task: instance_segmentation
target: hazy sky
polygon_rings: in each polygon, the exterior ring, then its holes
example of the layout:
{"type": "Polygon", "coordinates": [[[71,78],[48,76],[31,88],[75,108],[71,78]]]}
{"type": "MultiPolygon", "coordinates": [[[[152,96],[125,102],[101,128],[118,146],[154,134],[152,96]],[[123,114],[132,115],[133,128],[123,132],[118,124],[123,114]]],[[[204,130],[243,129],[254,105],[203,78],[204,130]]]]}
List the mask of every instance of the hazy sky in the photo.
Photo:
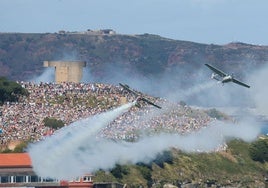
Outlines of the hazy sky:
{"type": "Polygon", "coordinates": [[[58,32],[59,30],[74,31],[84,31],[88,29],[96,30],[101,29],[112,29],[121,34],[142,34],[147,33],[160,35],[167,38],[205,43],[224,44],[231,42],[242,42],[254,44],[268,45],[268,25],[267,21],[268,15],[268,0],[0,0],[0,32],[36,32],[40,33],[47,32],[58,32]]]}

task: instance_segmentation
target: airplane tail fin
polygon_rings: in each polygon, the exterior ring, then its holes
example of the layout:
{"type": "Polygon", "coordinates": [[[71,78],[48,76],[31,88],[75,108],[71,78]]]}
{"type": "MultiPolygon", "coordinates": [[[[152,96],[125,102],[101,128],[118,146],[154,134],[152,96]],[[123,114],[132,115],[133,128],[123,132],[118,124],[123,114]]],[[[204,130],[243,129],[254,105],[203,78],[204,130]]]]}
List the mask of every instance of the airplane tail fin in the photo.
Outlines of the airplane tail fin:
{"type": "Polygon", "coordinates": [[[216,79],[214,80],[220,81],[220,80],[217,76],[217,74],[213,73],[212,72],[211,79],[216,79]]]}

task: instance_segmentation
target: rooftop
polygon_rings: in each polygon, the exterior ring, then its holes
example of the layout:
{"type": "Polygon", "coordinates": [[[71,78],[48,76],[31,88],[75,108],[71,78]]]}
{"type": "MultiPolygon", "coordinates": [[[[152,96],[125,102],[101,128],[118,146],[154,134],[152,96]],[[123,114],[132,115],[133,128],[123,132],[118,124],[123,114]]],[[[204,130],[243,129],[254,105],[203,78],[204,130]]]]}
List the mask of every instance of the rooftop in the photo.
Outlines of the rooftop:
{"type": "Polygon", "coordinates": [[[31,167],[32,165],[30,157],[28,153],[3,153],[5,154],[0,154],[0,168],[9,167],[31,167]]]}

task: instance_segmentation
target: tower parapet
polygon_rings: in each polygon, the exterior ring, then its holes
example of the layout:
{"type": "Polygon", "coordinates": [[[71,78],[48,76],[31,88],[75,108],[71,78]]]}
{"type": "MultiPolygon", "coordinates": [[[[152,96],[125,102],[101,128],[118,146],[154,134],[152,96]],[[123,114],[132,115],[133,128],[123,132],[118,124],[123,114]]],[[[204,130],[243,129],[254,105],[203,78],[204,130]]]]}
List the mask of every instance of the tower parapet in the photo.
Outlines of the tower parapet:
{"type": "Polygon", "coordinates": [[[84,61],[44,61],[43,65],[45,66],[43,67],[55,67],[55,81],[56,83],[67,82],[71,82],[78,83],[81,81],[82,77],[83,70],[81,69],[86,66],[86,62],[84,61]]]}

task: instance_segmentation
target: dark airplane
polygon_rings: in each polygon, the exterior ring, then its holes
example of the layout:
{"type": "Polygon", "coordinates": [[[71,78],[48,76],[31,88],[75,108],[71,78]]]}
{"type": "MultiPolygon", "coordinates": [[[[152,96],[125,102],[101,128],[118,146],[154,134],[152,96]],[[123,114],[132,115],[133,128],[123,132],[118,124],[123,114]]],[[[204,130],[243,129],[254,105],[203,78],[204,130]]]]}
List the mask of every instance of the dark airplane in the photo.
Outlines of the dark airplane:
{"type": "Polygon", "coordinates": [[[245,87],[250,88],[250,86],[236,79],[231,75],[227,74],[220,70],[216,68],[211,65],[207,64],[205,64],[207,67],[213,71],[211,78],[215,79],[215,80],[219,81],[224,84],[224,83],[233,82],[240,85],[245,87]]]}
{"type": "Polygon", "coordinates": [[[139,101],[143,101],[157,108],[161,109],[161,107],[155,104],[147,99],[143,97],[142,93],[136,91],[130,88],[127,84],[123,84],[119,83],[119,85],[129,92],[135,95],[137,103],[137,104],[136,106],[140,107],[140,105],[138,103],[139,101]]]}

